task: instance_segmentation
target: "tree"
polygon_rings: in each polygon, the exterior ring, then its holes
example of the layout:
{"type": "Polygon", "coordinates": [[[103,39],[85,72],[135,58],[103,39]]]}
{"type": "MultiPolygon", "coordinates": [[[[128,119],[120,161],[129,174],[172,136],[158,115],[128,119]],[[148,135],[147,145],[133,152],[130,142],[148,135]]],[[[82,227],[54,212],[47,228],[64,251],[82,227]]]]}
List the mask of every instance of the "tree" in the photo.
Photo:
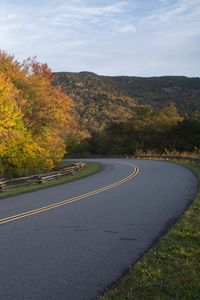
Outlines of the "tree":
{"type": "Polygon", "coordinates": [[[133,116],[131,120],[132,125],[136,132],[137,139],[141,149],[144,151],[151,150],[155,149],[162,152],[168,145],[167,143],[168,133],[172,127],[182,120],[177,111],[175,104],[172,103],[168,105],[161,108],[157,108],[149,105],[144,105],[136,106],[134,110],[133,116]]]}
{"type": "Polygon", "coordinates": [[[71,116],[73,105],[71,98],[62,92],[60,88],[53,85],[53,76],[47,64],[42,64],[33,59],[28,59],[21,64],[11,56],[4,52],[0,52],[0,112],[1,116],[0,125],[0,150],[1,170],[7,171],[7,173],[22,173],[27,174],[46,169],[52,169],[63,156],[65,152],[65,148],[64,135],[65,131],[69,131],[74,122],[71,116]]]}
{"type": "Polygon", "coordinates": [[[178,113],[174,104],[173,104],[160,108],[156,108],[149,105],[138,105],[133,109],[132,118],[123,122],[113,122],[108,125],[106,129],[100,132],[95,132],[91,134],[91,138],[89,144],[89,148],[92,153],[100,154],[123,155],[132,154],[139,150],[145,151],[150,150],[155,150],[159,152],[162,152],[169,147],[169,132],[176,124],[182,120],[178,113]]]}
{"type": "Polygon", "coordinates": [[[171,148],[180,151],[189,151],[191,152],[200,149],[200,112],[198,111],[197,111],[185,117],[182,122],[178,122],[171,130],[170,132],[169,139],[171,144],[171,148]]]}

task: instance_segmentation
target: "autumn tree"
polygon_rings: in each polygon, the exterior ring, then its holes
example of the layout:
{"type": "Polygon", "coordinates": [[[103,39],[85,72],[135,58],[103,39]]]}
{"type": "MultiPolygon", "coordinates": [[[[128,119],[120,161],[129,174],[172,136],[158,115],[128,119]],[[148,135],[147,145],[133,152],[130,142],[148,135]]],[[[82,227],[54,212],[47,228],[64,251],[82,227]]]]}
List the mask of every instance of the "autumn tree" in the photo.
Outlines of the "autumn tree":
{"type": "Polygon", "coordinates": [[[135,107],[131,121],[133,128],[137,133],[137,138],[141,148],[144,150],[147,150],[159,147],[162,147],[164,137],[171,127],[172,127],[182,120],[177,111],[175,104],[172,103],[168,105],[160,108],[154,107],[150,105],[139,105],[135,107]]]}
{"type": "Polygon", "coordinates": [[[64,133],[67,129],[69,131],[74,122],[71,116],[71,112],[73,105],[72,100],[67,95],[63,93],[59,87],[55,87],[52,82],[53,76],[47,64],[41,64],[35,59],[28,59],[21,64],[13,57],[4,52],[0,52],[0,147],[0,155],[1,165],[0,170],[10,172],[24,174],[32,173],[41,170],[53,168],[58,161],[61,160],[65,152],[64,133]]]}
{"type": "Polygon", "coordinates": [[[104,131],[98,132],[93,132],[89,144],[89,149],[92,153],[99,154],[123,155],[132,154],[138,150],[146,151],[149,150],[164,151],[164,149],[168,147],[168,137],[171,129],[183,119],[178,114],[174,103],[161,108],[156,108],[149,105],[137,105],[133,110],[131,119],[123,122],[114,122],[108,125],[104,131]]]}

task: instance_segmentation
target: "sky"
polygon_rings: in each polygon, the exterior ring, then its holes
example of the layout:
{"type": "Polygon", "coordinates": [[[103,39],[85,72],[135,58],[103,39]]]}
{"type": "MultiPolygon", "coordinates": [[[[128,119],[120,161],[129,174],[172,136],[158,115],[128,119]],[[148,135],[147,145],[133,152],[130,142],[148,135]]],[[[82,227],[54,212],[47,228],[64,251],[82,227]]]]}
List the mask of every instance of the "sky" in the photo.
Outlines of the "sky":
{"type": "Polygon", "coordinates": [[[170,75],[181,75],[196,77],[200,77],[200,0],[80,0],[0,0],[0,49],[5,50],[20,60],[30,57],[36,56],[39,61],[48,63],[53,71],[70,71],[74,72],[89,71],[103,75],[155,76],[170,75]]]}

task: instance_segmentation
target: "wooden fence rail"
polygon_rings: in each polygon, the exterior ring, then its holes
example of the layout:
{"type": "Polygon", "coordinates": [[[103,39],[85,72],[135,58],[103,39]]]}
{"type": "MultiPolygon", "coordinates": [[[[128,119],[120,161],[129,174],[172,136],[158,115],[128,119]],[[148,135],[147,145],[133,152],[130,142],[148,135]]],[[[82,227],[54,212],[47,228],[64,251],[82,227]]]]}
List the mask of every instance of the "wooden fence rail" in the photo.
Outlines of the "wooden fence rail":
{"type": "Polygon", "coordinates": [[[50,172],[48,173],[35,175],[17,178],[9,180],[0,180],[0,192],[3,192],[13,188],[16,187],[33,184],[42,183],[51,180],[56,179],[60,177],[68,175],[72,175],[74,174],[85,167],[85,163],[81,162],[79,162],[72,165],[63,168],[57,171],[50,172]]]}

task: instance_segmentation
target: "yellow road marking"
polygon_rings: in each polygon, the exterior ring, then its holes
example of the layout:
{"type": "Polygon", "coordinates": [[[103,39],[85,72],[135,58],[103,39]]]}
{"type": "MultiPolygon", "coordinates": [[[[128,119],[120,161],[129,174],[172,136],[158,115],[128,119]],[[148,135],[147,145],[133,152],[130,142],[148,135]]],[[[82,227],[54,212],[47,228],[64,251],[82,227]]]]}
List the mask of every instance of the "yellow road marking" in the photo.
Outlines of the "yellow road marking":
{"type": "Polygon", "coordinates": [[[77,196],[68,199],[49,205],[39,208],[24,212],[24,213],[17,214],[6,218],[0,219],[0,225],[14,221],[30,216],[38,214],[61,206],[67,205],[74,202],[79,201],[83,199],[97,194],[113,188],[127,182],[133,178],[138,174],[140,170],[138,166],[130,163],[125,163],[132,166],[134,170],[129,176],[121,180],[93,191],[77,196]]]}

